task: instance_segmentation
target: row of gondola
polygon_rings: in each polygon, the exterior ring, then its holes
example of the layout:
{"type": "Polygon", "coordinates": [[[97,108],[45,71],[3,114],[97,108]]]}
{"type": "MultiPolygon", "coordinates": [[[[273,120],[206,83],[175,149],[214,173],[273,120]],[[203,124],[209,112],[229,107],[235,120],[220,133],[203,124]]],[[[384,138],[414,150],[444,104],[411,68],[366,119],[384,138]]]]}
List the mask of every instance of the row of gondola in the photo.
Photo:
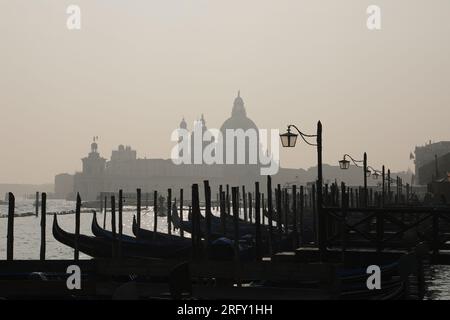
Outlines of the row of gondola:
{"type": "MultiPolygon", "coordinates": [[[[118,255],[124,258],[154,258],[165,259],[190,260],[193,255],[193,244],[192,239],[149,230],[139,227],[134,217],[132,230],[134,236],[120,234],[102,228],[97,221],[96,213],[94,211],[91,226],[93,236],[81,235],[76,235],[63,230],[59,225],[56,215],[54,216],[53,231],[54,238],[66,245],[95,258],[112,258],[118,255]]],[[[366,284],[367,275],[364,269],[344,269],[338,276],[340,284],[340,292],[338,296],[341,299],[397,299],[404,298],[408,290],[405,281],[397,276],[399,263],[395,262],[383,267],[383,290],[368,291],[366,284]]],[[[211,215],[209,239],[209,260],[232,260],[237,257],[234,244],[233,221],[227,216],[223,222],[219,217],[211,215]],[[228,231],[223,235],[223,223],[228,231]]],[[[241,261],[254,261],[256,255],[254,243],[255,233],[255,225],[239,219],[238,224],[240,237],[238,254],[241,261]]],[[[264,292],[270,292],[289,287],[298,291],[301,297],[302,290],[306,290],[302,283],[270,283],[266,281],[251,282],[251,288],[259,288],[264,292]]],[[[283,232],[282,238],[272,239],[272,245],[277,246],[278,250],[293,250],[292,232],[283,232]]],[[[188,233],[193,233],[193,222],[190,218],[186,221],[181,220],[176,212],[172,212],[172,217],[173,226],[188,233]]],[[[265,255],[271,248],[267,240],[269,236],[269,230],[267,226],[261,226],[262,246],[265,255]]],[[[200,225],[201,245],[205,246],[206,218],[200,215],[200,225]]],[[[233,298],[225,295],[224,298],[233,298]]]]}
{"type": "MultiPolygon", "coordinates": [[[[134,236],[125,235],[104,229],[98,224],[96,215],[94,211],[91,228],[93,236],[77,235],[67,232],[60,227],[56,215],[54,216],[53,229],[53,234],[56,240],[72,248],[78,247],[79,251],[95,258],[100,257],[104,258],[111,257],[118,253],[123,257],[136,257],[173,259],[189,259],[192,255],[192,239],[144,229],[138,226],[134,217],[132,229],[134,236]]],[[[211,215],[211,229],[209,238],[210,256],[211,260],[231,260],[235,257],[234,244],[234,236],[231,231],[233,226],[231,220],[226,221],[228,231],[224,235],[221,231],[221,222],[219,218],[211,215]]],[[[243,261],[255,259],[256,252],[254,247],[255,227],[250,223],[240,220],[238,225],[240,234],[239,243],[239,258],[243,261]]],[[[175,211],[172,216],[173,226],[188,233],[193,233],[193,222],[180,220],[175,211]]],[[[278,249],[292,250],[292,234],[273,241],[278,249]]],[[[206,227],[205,217],[201,217],[199,235],[205,239],[206,227]]],[[[261,227],[262,237],[266,239],[269,231],[266,227],[261,227]]],[[[269,244],[263,240],[262,242],[263,254],[269,250],[269,244]]],[[[202,245],[205,246],[206,240],[202,240],[202,245]]]]}

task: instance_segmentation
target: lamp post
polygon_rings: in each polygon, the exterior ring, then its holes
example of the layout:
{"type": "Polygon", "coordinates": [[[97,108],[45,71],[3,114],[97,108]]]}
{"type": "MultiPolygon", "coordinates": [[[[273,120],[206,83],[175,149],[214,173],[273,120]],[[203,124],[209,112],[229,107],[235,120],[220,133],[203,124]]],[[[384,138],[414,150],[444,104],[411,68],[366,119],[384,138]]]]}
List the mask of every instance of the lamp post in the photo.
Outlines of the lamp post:
{"type": "MultiPolygon", "coordinates": [[[[387,199],[389,203],[392,201],[391,192],[391,184],[393,184],[395,180],[392,177],[391,179],[391,174],[390,169],[388,169],[386,174],[382,174],[383,178],[383,182],[385,182],[387,187],[387,199]]],[[[398,189],[398,185],[399,185],[397,182],[396,186],[398,189]]],[[[384,165],[383,168],[383,173],[385,172],[384,169],[384,165]]]]}
{"type": "Polygon", "coordinates": [[[385,170],[385,166],[383,165],[381,171],[375,169],[370,166],[367,168],[373,171],[372,176],[376,181],[380,175],[382,178],[382,206],[386,205],[385,204],[385,183],[386,177],[385,170]]]}
{"type": "Polygon", "coordinates": [[[317,181],[317,210],[318,232],[318,244],[320,256],[321,261],[325,259],[326,251],[326,223],[325,221],[326,217],[322,214],[323,200],[322,192],[323,184],[322,161],[322,125],[320,121],[318,121],[317,126],[317,131],[316,135],[311,135],[305,134],[299,130],[297,126],[293,125],[288,125],[286,133],[280,135],[281,142],[283,147],[294,147],[296,143],[298,135],[301,137],[306,144],[317,147],[318,174],[317,181]],[[316,143],[311,143],[306,139],[310,138],[316,137],[316,143]],[[299,134],[291,133],[291,128],[294,128],[299,134]]]}
{"type": "Polygon", "coordinates": [[[367,178],[371,175],[371,171],[369,169],[368,171],[367,158],[367,153],[365,152],[363,156],[363,160],[356,160],[351,156],[348,154],[344,154],[343,159],[339,161],[339,163],[340,169],[345,170],[349,169],[350,165],[350,161],[346,159],[348,157],[353,162],[355,166],[364,168],[363,169],[364,185],[364,206],[367,207],[368,194],[367,189],[367,178]],[[361,165],[362,162],[362,167],[361,165]]]}
{"type": "Polygon", "coordinates": [[[388,198],[389,204],[391,201],[391,184],[390,169],[388,169],[387,178],[388,178],[387,181],[388,182],[387,187],[388,198]]]}

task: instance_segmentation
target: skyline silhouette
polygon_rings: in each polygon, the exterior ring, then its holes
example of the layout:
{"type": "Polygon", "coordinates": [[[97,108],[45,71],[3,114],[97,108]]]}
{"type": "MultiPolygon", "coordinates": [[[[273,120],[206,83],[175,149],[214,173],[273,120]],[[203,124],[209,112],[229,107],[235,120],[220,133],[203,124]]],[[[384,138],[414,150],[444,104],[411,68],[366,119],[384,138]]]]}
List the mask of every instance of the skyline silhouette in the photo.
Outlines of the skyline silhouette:
{"type": "MultiPolygon", "coordinates": [[[[450,94],[448,88],[450,77],[450,0],[396,0],[322,0],[225,0],[47,1],[13,0],[0,2],[0,136],[2,141],[0,163],[0,300],[18,299],[119,300],[146,300],[152,307],[167,299],[179,301],[161,311],[165,316],[276,315],[275,300],[413,300],[449,299],[450,257],[450,94]]],[[[282,309],[298,308],[297,301],[282,309]]]]}
{"type": "MultiPolygon", "coordinates": [[[[86,152],[85,144],[95,135],[99,136],[103,150],[111,150],[120,144],[129,144],[139,151],[139,157],[170,158],[170,134],[182,117],[190,124],[203,113],[211,127],[218,127],[227,116],[235,92],[240,88],[246,101],[247,113],[260,128],[284,130],[291,120],[308,132],[313,131],[317,119],[323,122],[324,163],[335,165],[344,152],[359,155],[366,151],[373,167],[389,166],[395,172],[414,168],[409,156],[416,146],[427,142],[448,140],[447,120],[450,115],[450,97],[446,85],[450,71],[450,45],[444,39],[450,27],[445,15],[450,9],[449,2],[437,1],[432,7],[422,0],[393,2],[383,0],[377,1],[383,10],[383,29],[374,33],[365,27],[367,2],[352,1],[341,3],[327,1],[319,3],[292,1],[271,2],[263,1],[232,1],[212,3],[205,1],[168,3],[158,0],[133,4],[79,1],[83,17],[82,30],[69,32],[65,25],[67,3],[55,4],[19,0],[0,3],[3,27],[0,32],[5,43],[0,66],[3,71],[0,77],[2,114],[3,120],[0,132],[6,150],[0,160],[0,183],[49,183],[56,173],[80,169],[79,157],[86,152]]],[[[315,164],[315,152],[304,148],[291,152],[280,150],[281,166],[289,168],[309,168],[315,164]]]]}

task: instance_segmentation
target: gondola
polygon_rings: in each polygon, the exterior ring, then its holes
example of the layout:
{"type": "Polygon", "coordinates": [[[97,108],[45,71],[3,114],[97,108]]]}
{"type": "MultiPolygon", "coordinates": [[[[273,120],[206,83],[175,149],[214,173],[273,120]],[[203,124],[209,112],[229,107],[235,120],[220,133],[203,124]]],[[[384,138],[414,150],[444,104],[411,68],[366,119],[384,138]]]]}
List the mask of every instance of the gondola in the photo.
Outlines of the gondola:
{"type": "MultiPolygon", "coordinates": [[[[225,236],[226,237],[232,239],[234,238],[234,224],[233,217],[227,216],[226,219],[226,234],[223,234],[222,229],[222,223],[220,218],[213,215],[211,215],[211,229],[210,238],[215,239],[225,236]]],[[[177,211],[177,209],[174,205],[171,214],[173,224],[176,229],[182,229],[188,233],[192,233],[192,219],[181,221],[177,211]]],[[[238,224],[239,232],[241,238],[250,236],[254,237],[256,233],[255,225],[249,223],[244,221],[240,220],[238,224]]],[[[200,232],[202,237],[205,237],[206,231],[206,218],[200,213],[200,232]]],[[[267,231],[265,227],[261,225],[261,233],[263,234],[267,231]]]]}
{"type": "MultiPolygon", "coordinates": [[[[255,224],[244,220],[239,217],[238,216],[238,220],[239,230],[243,232],[244,233],[256,233],[255,224]]],[[[216,226],[218,227],[216,228],[221,228],[222,222],[222,218],[212,214],[210,215],[211,219],[211,225],[216,226]]],[[[225,220],[227,228],[231,230],[234,228],[234,217],[230,215],[225,215],[225,220]]],[[[267,226],[261,224],[260,226],[261,228],[261,233],[268,232],[268,230],[267,226]]],[[[200,214],[200,220],[203,224],[205,220],[206,222],[206,218],[204,215],[200,214]]]]}
{"type": "MultiPolygon", "coordinates": [[[[78,239],[78,249],[83,253],[93,257],[107,257],[109,258],[118,253],[119,247],[121,247],[121,253],[123,257],[138,257],[161,258],[186,259],[191,258],[191,246],[179,243],[175,244],[171,243],[160,243],[154,244],[149,242],[137,241],[133,238],[133,240],[126,240],[122,238],[122,241],[110,239],[106,237],[80,235],[78,239]]],[[[76,234],[65,232],[58,224],[56,215],[54,215],[53,228],[53,235],[56,240],[70,247],[75,248],[76,244],[76,234]]]]}
{"type": "MultiPolygon", "coordinates": [[[[148,230],[144,230],[146,234],[151,234],[151,236],[142,236],[138,239],[134,237],[122,234],[120,238],[122,241],[143,243],[144,245],[147,243],[157,244],[161,244],[165,245],[170,243],[171,244],[183,246],[191,246],[191,240],[174,235],[169,235],[161,233],[157,233],[159,237],[155,238],[151,237],[154,233],[148,230]]],[[[104,229],[98,224],[96,216],[96,212],[94,210],[91,228],[92,233],[97,237],[106,238],[111,240],[115,237],[118,241],[119,237],[119,233],[114,236],[112,232],[104,229]]],[[[133,230],[136,223],[135,217],[133,217],[133,230]]]]}
{"type": "MultiPolygon", "coordinates": [[[[234,238],[234,223],[233,218],[228,216],[226,220],[226,234],[224,235],[222,231],[222,225],[221,218],[211,215],[211,231],[210,238],[226,237],[232,239],[234,238]]],[[[255,238],[256,232],[256,228],[255,224],[240,220],[238,224],[239,234],[240,238],[243,239],[255,238]]],[[[182,221],[178,215],[177,210],[174,208],[172,211],[172,220],[173,224],[176,229],[182,229],[188,233],[192,233],[192,221],[182,221]]],[[[206,229],[206,218],[202,215],[200,215],[200,233],[202,237],[205,237],[206,229]]],[[[262,238],[269,238],[269,227],[262,225],[260,227],[262,238]]],[[[283,237],[285,234],[284,229],[282,229],[283,237]]]]}
{"type": "MultiPolygon", "coordinates": [[[[151,241],[177,240],[181,238],[180,237],[176,235],[170,235],[165,233],[153,231],[141,228],[137,225],[136,217],[134,215],[133,217],[132,232],[137,238],[139,234],[139,238],[144,240],[151,241]]],[[[185,240],[190,241],[192,240],[185,238],[185,240]]]]}
{"type": "MultiPolygon", "coordinates": [[[[303,220],[307,220],[311,220],[314,214],[313,210],[310,208],[303,208],[303,214],[302,212],[303,220]]],[[[292,224],[294,219],[292,210],[288,210],[288,225],[292,224]]],[[[272,210],[272,221],[277,222],[278,222],[279,218],[278,213],[276,210],[272,210]]],[[[263,214],[266,219],[269,219],[269,213],[267,209],[263,209],[263,214]]],[[[285,225],[285,214],[286,213],[282,212],[281,223],[282,221],[283,228],[285,225]]],[[[299,220],[299,216],[297,216],[297,220],[299,220]]]]}
{"type": "MultiPolygon", "coordinates": [[[[224,237],[231,239],[234,239],[234,233],[231,225],[227,223],[227,231],[224,235],[221,230],[221,226],[219,224],[211,222],[211,226],[210,239],[214,240],[219,238],[224,237]]],[[[193,225],[192,221],[181,221],[177,213],[172,213],[172,220],[173,226],[177,229],[181,229],[185,232],[192,234],[193,230],[193,225]]],[[[206,238],[206,220],[201,218],[200,225],[200,235],[202,238],[206,238]]],[[[243,230],[244,229],[239,228],[239,232],[241,238],[247,235],[251,235],[254,233],[247,229],[243,230]]]]}
{"type": "MultiPolygon", "coordinates": [[[[81,252],[92,257],[111,257],[112,253],[112,249],[110,241],[105,240],[90,236],[82,235],[80,233],[78,240],[78,247],[81,252]]],[[[62,229],[58,224],[57,217],[55,213],[54,217],[52,229],[53,237],[58,241],[72,248],[75,248],[76,238],[75,234],[69,233],[62,229]]]]}
{"type": "MultiPolygon", "coordinates": [[[[156,240],[152,238],[146,238],[142,235],[139,239],[127,235],[123,235],[119,238],[118,234],[114,235],[117,242],[120,238],[123,244],[129,245],[138,244],[142,246],[160,247],[170,251],[171,247],[181,247],[186,249],[190,253],[190,249],[192,246],[192,240],[188,238],[184,238],[174,235],[167,235],[160,233],[158,233],[160,237],[156,240]]],[[[234,256],[233,245],[233,241],[222,237],[218,237],[214,239],[211,239],[210,248],[210,256],[211,260],[231,260],[234,256]]],[[[92,223],[92,232],[97,237],[112,241],[114,237],[111,231],[105,230],[98,225],[95,211],[94,213],[92,223]]],[[[255,249],[251,246],[244,244],[240,244],[239,249],[240,260],[253,260],[255,256],[255,249]]],[[[145,234],[152,236],[154,233],[150,231],[142,229],[138,229],[145,234]]],[[[174,256],[177,257],[175,251],[174,256]]],[[[161,256],[153,256],[157,258],[161,256]]],[[[184,258],[189,258],[190,256],[184,258]]]]}
{"type": "MultiPolygon", "coordinates": [[[[293,238],[294,234],[292,232],[286,235],[282,233],[281,238],[274,234],[272,242],[273,247],[278,251],[293,250],[293,238]]],[[[226,226],[226,233],[222,234],[222,228],[220,224],[211,222],[211,229],[210,238],[212,241],[224,237],[228,239],[234,239],[234,225],[229,223],[226,226]]],[[[239,233],[240,241],[250,246],[254,246],[255,244],[256,229],[254,225],[248,223],[248,226],[243,226],[239,223],[239,233]]],[[[181,221],[175,209],[172,212],[172,221],[175,228],[184,230],[185,232],[192,233],[193,227],[191,221],[181,221]]],[[[270,247],[268,242],[269,236],[269,230],[265,229],[261,229],[262,247],[263,252],[268,252],[270,247]]],[[[200,236],[205,239],[206,231],[206,219],[202,218],[200,222],[200,236]]]]}

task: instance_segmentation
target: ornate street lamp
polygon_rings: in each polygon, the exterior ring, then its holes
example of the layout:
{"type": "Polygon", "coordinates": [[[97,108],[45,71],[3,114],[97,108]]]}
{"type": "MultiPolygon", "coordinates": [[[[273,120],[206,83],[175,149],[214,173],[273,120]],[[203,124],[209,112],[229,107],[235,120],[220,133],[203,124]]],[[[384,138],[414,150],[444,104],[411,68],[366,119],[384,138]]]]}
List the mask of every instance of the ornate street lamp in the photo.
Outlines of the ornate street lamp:
{"type": "Polygon", "coordinates": [[[363,164],[364,160],[356,160],[351,156],[348,154],[344,154],[343,159],[339,161],[340,170],[341,169],[345,170],[350,168],[350,161],[346,159],[348,157],[355,166],[360,167],[362,162],[363,164]]]}
{"type": "Polygon", "coordinates": [[[296,142],[297,140],[298,134],[292,133],[291,132],[290,126],[289,126],[286,133],[282,134],[280,134],[280,136],[283,148],[284,147],[295,147],[296,142]]]}
{"type": "Polygon", "coordinates": [[[372,173],[372,177],[375,181],[376,180],[385,173],[382,172],[382,171],[372,168],[374,167],[368,166],[368,171],[369,169],[372,173]]]}
{"type": "Polygon", "coordinates": [[[280,137],[283,147],[294,147],[296,143],[298,134],[306,144],[317,147],[318,166],[317,191],[317,210],[318,232],[318,244],[321,260],[325,260],[326,250],[326,217],[322,213],[323,200],[322,193],[323,184],[322,163],[322,125],[320,121],[318,121],[317,126],[317,134],[313,135],[305,134],[298,129],[296,125],[288,125],[286,133],[280,135],[280,137]],[[316,142],[315,144],[308,141],[308,138],[316,138],[316,142]],[[291,133],[291,128],[293,128],[299,133],[297,134],[291,133]]]}
{"type": "Polygon", "coordinates": [[[348,154],[344,154],[343,159],[339,161],[339,165],[341,169],[345,170],[349,169],[350,165],[350,161],[346,159],[348,158],[347,157],[353,162],[355,166],[364,168],[363,169],[364,185],[364,203],[367,205],[368,192],[367,191],[367,177],[370,177],[372,171],[368,170],[367,161],[367,155],[365,152],[364,155],[363,160],[356,160],[351,156],[348,154]],[[362,167],[361,165],[362,162],[362,167]]]}
{"type": "Polygon", "coordinates": [[[389,172],[387,176],[385,173],[385,166],[383,165],[381,171],[373,168],[374,167],[368,166],[368,169],[372,170],[373,172],[372,176],[376,181],[381,175],[382,179],[381,185],[382,187],[382,204],[384,207],[385,201],[385,180],[390,181],[390,176],[389,178],[390,172],[389,172]]]}
{"type": "Polygon", "coordinates": [[[339,161],[339,163],[340,169],[345,170],[349,169],[350,165],[350,161],[346,160],[344,156],[344,159],[339,161]]]}

